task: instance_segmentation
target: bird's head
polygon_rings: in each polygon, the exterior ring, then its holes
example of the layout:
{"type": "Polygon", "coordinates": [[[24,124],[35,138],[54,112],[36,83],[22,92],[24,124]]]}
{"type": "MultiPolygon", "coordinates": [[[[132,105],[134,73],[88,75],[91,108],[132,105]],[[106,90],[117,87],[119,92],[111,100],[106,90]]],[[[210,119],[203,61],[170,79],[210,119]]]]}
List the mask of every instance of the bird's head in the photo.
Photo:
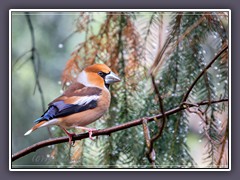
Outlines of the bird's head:
{"type": "Polygon", "coordinates": [[[102,88],[106,87],[108,88],[110,84],[121,81],[120,80],[120,79],[116,74],[112,72],[110,68],[104,64],[95,64],[87,67],[79,74],[77,79],[78,81],[86,86],[94,86],[102,88]]]}

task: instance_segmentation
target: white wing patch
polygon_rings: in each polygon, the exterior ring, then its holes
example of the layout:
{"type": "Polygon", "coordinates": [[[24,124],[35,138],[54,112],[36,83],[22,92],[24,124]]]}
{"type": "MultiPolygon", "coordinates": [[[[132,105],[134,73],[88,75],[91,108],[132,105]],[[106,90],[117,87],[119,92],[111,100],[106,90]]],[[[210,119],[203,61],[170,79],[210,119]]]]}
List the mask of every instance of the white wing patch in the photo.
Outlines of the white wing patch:
{"type": "Polygon", "coordinates": [[[97,95],[94,95],[90,96],[84,96],[80,97],[77,101],[74,102],[74,104],[83,105],[90,103],[92,100],[98,100],[99,96],[97,95]]]}

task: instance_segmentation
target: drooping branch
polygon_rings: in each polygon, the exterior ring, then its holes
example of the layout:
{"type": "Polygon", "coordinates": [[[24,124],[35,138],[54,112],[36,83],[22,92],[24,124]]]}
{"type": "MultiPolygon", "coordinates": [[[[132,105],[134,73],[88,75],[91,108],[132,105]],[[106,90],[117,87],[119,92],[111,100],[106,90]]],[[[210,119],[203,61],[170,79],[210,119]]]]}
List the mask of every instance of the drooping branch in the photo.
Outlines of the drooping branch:
{"type": "MultiPolygon", "coordinates": [[[[154,120],[156,118],[158,119],[163,117],[163,115],[162,114],[158,114],[150,117],[142,118],[131,121],[123,124],[108,128],[100,130],[94,131],[92,136],[109,135],[112,133],[126,129],[136,126],[141,125],[144,118],[147,122],[150,122],[154,120]]],[[[43,141],[39,142],[20,151],[12,155],[12,161],[14,161],[24,156],[41,148],[44,147],[51,145],[57,144],[65,142],[68,142],[68,137],[59,137],[61,138],[56,138],[43,141]]],[[[183,106],[179,106],[179,107],[174,108],[165,112],[166,117],[170,115],[174,114],[187,108],[183,106]]],[[[79,134],[73,137],[73,141],[80,140],[84,139],[89,137],[88,133],[82,133],[84,134],[79,134]]],[[[221,100],[210,101],[211,104],[219,103],[228,101],[228,99],[219,99],[221,100]]],[[[203,102],[195,103],[196,104],[200,106],[209,104],[209,103],[208,101],[201,101],[203,102]]],[[[189,107],[192,107],[192,105],[189,105],[189,107]]]]}
{"type": "Polygon", "coordinates": [[[153,168],[155,168],[155,150],[153,149],[153,145],[156,140],[162,135],[163,129],[165,125],[166,117],[164,110],[162,97],[161,96],[159,91],[155,82],[155,79],[152,73],[151,76],[152,84],[154,88],[154,90],[158,98],[159,108],[160,113],[161,111],[162,117],[162,121],[159,121],[161,120],[156,118],[153,120],[155,120],[159,129],[156,135],[152,138],[150,136],[149,130],[147,126],[147,123],[145,119],[143,121],[143,127],[144,135],[146,142],[148,150],[146,154],[147,154],[147,157],[150,163],[152,164],[153,168]]]}
{"type": "Polygon", "coordinates": [[[35,37],[34,30],[30,16],[28,12],[25,12],[25,16],[28,24],[31,36],[31,44],[32,46],[31,51],[31,55],[30,59],[33,65],[35,77],[36,83],[34,90],[35,93],[35,88],[37,87],[40,94],[42,105],[43,113],[45,110],[45,105],[43,92],[39,79],[39,66],[40,64],[39,55],[36,48],[35,41],[35,37]],[[38,63],[38,67],[37,69],[36,63],[36,59],[38,63]]]}
{"type": "Polygon", "coordinates": [[[191,85],[183,98],[182,102],[185,102],[187,99],[191,91],[195,85],[198,81],[211,66],[228,48],[228,45],[225,45],[221,50],[209,63],[200,73],[191,85]]]}

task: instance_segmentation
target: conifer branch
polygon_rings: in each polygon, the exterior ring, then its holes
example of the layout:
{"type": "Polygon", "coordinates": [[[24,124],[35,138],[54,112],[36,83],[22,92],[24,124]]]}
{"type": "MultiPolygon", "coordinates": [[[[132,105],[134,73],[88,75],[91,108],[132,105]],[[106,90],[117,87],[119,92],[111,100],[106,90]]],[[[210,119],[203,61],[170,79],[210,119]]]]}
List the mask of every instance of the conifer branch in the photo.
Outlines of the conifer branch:
{"type": "Polygon", "coordinates": [[[201,72],[194,81],[191,85],[183,98],[182,102],[185,102],[187,99],[191,91],[198,81],[211,66],[228,48],[228,45],[225,45],[221,50],[209,63],[201,72]]]}

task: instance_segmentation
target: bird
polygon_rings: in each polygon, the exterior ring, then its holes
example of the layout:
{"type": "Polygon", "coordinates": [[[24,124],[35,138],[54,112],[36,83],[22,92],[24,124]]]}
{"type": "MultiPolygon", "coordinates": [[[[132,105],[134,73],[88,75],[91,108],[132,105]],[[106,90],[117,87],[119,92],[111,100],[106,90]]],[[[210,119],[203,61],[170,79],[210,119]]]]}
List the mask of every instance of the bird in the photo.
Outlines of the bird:
{"type": "Polygon", "coordinates": [[[68,131],[67,129],[73,128],[77,128],[82,129],[88,131],[90,140],[92,138],[92,134],[96,129],[85,127],[102,117],[109,108],[111,99],[111,95],[108,87],[112,84],[120,81],[120,79],[107,65],[103,64],[93,64],[83,69],[77,76],[74,81],[65,91],[62,95],[58,97],[48,104],[48,108],[42,116],[34,121],[36,124],[29,130],[24,134],[25,136],[42,127],[57,125],[66,133],[69,139],[69,144],[72,144],[73,137],[75,134],[68,131]]]}

